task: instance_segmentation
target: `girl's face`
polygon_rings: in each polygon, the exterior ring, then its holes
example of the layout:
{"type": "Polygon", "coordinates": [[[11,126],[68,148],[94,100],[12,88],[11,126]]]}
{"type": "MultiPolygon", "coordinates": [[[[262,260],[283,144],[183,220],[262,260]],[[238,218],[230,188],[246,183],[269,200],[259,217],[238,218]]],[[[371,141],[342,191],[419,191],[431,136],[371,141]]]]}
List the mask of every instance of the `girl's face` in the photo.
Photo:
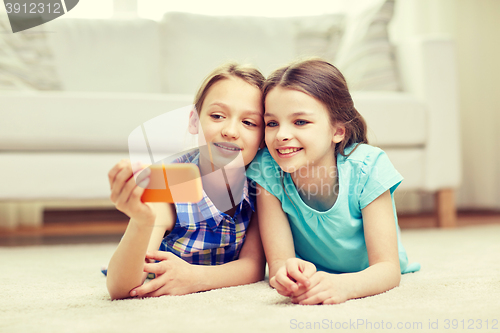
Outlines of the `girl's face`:
{"type": "Polygon", "coordinates": [[[211,154],[211,156],[204,156],[207,160],[211,160],[216,165],[220,167],[226,166],[234,160],[241,154],[244,165],[248,165],[254,158],[263,140],[264,126],[262,117],[263,113],[261,101],[261,90],[237,77],[231,77],[216,82],[209,90],[203,103],[198,122],[197,116],[193,111],[190,117],[190,131],[193,135],[198,133],[201,127],[203,135],[198,136],[200,147],[207,144],[209,151],[201,150],[201,155],[211,154]]]}
{"type": "Polygon", "coordinates": [[[278,87],[272,89],[266,97],[264,118],[266,126],[265,131],[265,142],[273,158],[285,172],[292,173],[304,167],[309,169],[313,167],[324,166],[328,167],[335,166],[335,157],[334,153],[335,145],[344,138],[345,130],[343,126],[332,126],[327,109],[322,103],[305,93],[295,90],[278,87]]]}

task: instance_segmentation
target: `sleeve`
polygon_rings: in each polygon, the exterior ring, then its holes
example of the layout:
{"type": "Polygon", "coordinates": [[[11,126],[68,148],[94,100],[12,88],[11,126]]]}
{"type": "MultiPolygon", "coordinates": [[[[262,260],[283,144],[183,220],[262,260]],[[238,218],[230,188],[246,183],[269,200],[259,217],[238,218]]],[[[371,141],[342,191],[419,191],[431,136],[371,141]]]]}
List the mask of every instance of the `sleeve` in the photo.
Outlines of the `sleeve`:
{"type": "Polygon", "coordinates": [[[259,151],[254,159],[250,164],[246,171],[246,176],[250,179],[254,181],[282,201],[282,195],[283,193],[281,180],[282,172],[278,165],[274,160],[267,149],[265,148],[259,151]]]}
{"type": "Polygon", "coordinates": [[[403,178],[393,166],[385,152],[378,148],[374,148],[365,158],[361,169],[361,175],[359,180],[361,191],[359,198],[360,208],[361,210],[382,194],[388,190],[390,190],[391,196],[403,179],[403,178]]]}

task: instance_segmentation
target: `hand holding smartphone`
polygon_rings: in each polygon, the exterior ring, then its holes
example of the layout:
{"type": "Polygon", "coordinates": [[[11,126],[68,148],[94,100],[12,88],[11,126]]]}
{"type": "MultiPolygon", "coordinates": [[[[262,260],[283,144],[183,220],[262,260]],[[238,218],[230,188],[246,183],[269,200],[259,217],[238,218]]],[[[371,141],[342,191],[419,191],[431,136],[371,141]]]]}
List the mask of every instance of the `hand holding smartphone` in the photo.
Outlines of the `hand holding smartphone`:
{"type": "Polygon", "coordinates": [[[179,203],[192,203],[200,201],[203,195],[201,178],[199,170],[195,164],[189,163],[184,163],[164,164],[154,164],[147,167],[151,170],[150,181],[141,198],[141,202],[156,202],[179,203]]]}

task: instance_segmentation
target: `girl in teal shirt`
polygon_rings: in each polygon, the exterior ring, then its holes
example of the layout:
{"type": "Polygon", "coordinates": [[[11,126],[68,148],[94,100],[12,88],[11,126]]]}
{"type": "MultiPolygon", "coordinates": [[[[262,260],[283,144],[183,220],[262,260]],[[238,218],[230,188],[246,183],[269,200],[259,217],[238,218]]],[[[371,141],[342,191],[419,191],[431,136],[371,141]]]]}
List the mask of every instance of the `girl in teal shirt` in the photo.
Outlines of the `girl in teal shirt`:
{"type": "Polygon", "coordinates": [[[407,256],[399,238],[399,230],[393,196],[394,191],[403,179],[382,150],[368,145],[365,121],[354,107],[344,76],[332,65],[322,60],[314,59],[300,62],[278,69],[266,81],[263,92],[265,104],[265,141],[267,147],[259,152],[247,171],[247,176],[257,183],[257,201],[261,235],[269,267],[270,285],[283,295],[291,297],[293,302],[303,304],[330,304],[381,293],[399,285],[401,274],[419,270],[419,264],[409,265],[407,256]]]}

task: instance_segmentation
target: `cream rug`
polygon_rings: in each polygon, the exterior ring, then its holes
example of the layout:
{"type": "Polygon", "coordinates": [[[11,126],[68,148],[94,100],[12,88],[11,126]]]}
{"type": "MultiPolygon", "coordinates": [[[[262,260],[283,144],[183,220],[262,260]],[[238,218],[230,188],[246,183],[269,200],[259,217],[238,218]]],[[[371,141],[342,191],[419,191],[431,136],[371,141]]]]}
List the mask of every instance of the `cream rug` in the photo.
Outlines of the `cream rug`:
{"type": "Polygon", "coordinates": [[[1,269],[0,274],[0,332],[221,332],[255,332],[340,331],[370,332],[375,331],[436,332],[469,332],[473,331],[500,332],[500,224],[447,229],[402,230],[402,239],[411,260],[422,264],[422,271],[403,276],[399,287],[377,296],[354,300],[339,305],[321,306],[299,306],[290,303],[288,299],[279,295],[264,282],[183,296],[166,296],[158,298],[110,301],[105,285],[105,278],[100,272],[100,266],[108,262],[116,244],[0,248],[1,269]]]}

